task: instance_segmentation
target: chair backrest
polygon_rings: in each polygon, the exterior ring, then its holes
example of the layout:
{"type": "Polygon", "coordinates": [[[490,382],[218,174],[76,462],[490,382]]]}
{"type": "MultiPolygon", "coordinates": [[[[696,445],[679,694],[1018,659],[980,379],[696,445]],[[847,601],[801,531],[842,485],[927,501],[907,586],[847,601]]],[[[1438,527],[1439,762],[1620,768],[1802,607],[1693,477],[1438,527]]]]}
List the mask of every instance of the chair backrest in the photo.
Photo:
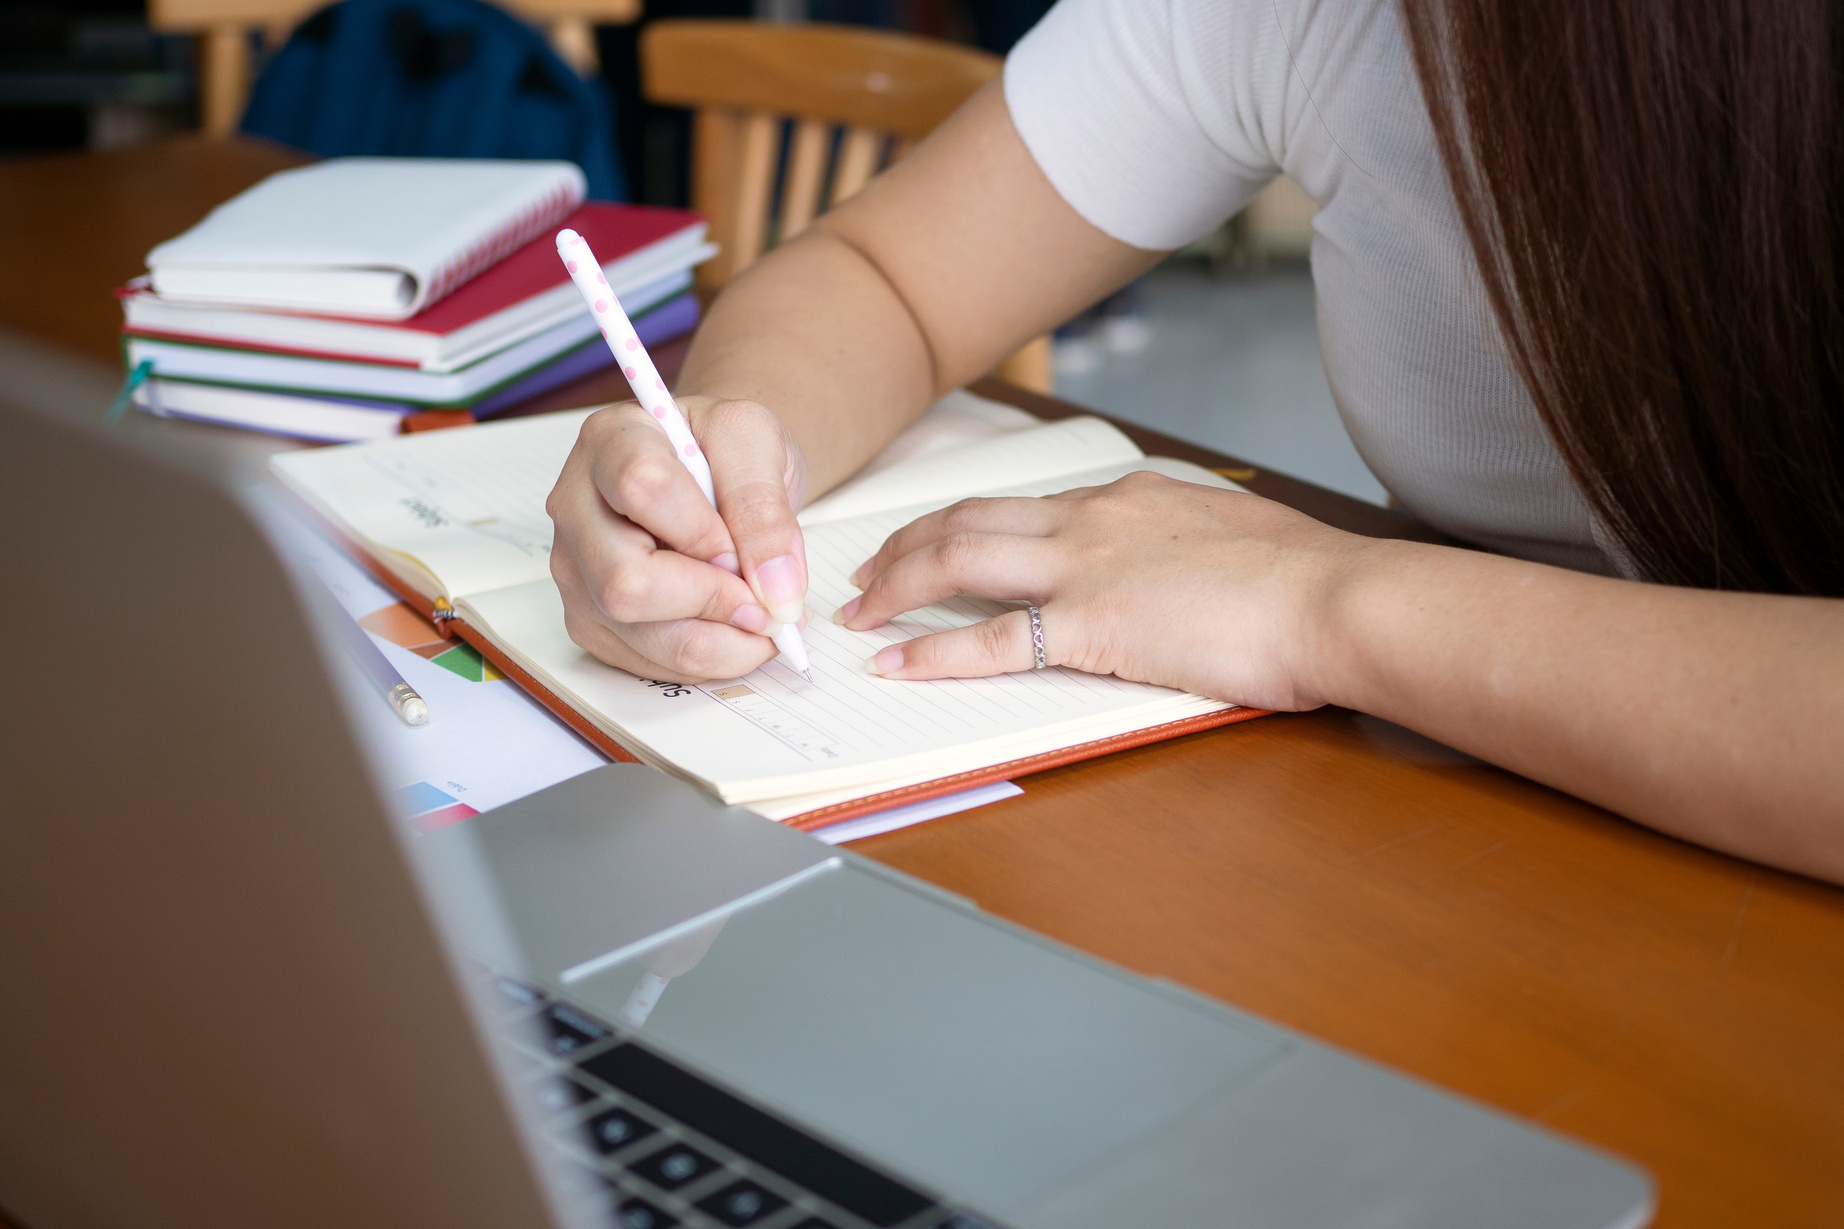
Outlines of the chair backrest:
{"type": "MultiPolygon", "coordinates": [[[[722,253],[699,268],[700,283],[711,290],[720,287],[775,245],[801,232],[819,212],[848,198],[951,114],[1003,66],[1000,57],[959,45],[891,32],[820,23],[769,25],[739,20],[663,20],[649,23],[640,39],[643,91],[649,102],[693,109],[692,207],[707,216],[722,253]]],[[[999,375],[1027,387],[1049,392],[1048,341],[1040,337],[1001,367],[999,375]]]]}
{"type": "MultiPolygon", "coordinates": [[[[298,23],[331,1],[327,0],[148,0],[148,21],[153,30],[197,34],[200,42],[200,108],[202,125],[209,136],[224,137],[235,131],[248,96],[252,75],[252,37],[259,32],[265,49],[279,48],[298,23]]],[[[542,26],[559,55],[585,77],[597,71],[593,26],[597,24],[628,24],[639,18],[642,0],[496,0],[501,6],[529,22],[542,26]]]]}
{"type": "Polygon", "coordinates": [[[642,90],[650,102],[694,109],[692,206],[707,217],[723,253],[700,269],[704,285],[721,286],[772,246],[800,232],[818,212],[854,194],[876,173],[940,123],[1000,68],[1000,58],[971,48],[890,32],[826,24],[766,25],[749,21],[665,20],[650,23],[641,34],[642,90]]]}

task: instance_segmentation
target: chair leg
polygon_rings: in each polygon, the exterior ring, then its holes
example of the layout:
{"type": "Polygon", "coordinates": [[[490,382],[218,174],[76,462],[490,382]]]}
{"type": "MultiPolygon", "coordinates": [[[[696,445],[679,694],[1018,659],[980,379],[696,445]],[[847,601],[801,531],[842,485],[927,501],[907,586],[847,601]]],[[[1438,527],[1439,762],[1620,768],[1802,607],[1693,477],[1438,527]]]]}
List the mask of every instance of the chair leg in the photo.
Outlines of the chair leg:
{"type": "Polygon", "coordinates": [[[742,114],[719,108],[701,108],[695,114],[693,140],[692,206],[708,218],[711,236],[724,250],[699,266],[696,275],[699,286],[707,290],[719,290],[734,272],[733,233],[737,211],[736,165],[741,153],[742,114]]]}
{"type": "Polygon", "coordinates": [[[200,111],[201,125],[206,135],[215,139],[227,138],[235,131],[247,102],[251,69],[248,31],[239,25],[218,25],[210,28],[200,36],[201,69],[200,78],[200,111]]]}
{"type": "Polygon", "coordinates": [[[1023,346],[996,368],[994,374],[1001,379],[1025,389],[1047,395],[1054,394],[1051,341],[1049,335],[1041,335],[1023,346]]]}
{"type": "Polygon", "coordinates": [[[830,148],[831,128],[822,121],[800,120],[795,126],[782,201],[779,241],[784,242],[803,231],[817,213],[830,148]]]}
{"type": "Polygon", "coordinates": [[[729,259],[728,274],[732,277],[744,270],[762,254],[768,239],[767,224],[774,184],[781,121],[771,115],[760,112],[747,114],[742,122],[735,203],[737,212],[732,226],[733,246],[729,259]]]}
{"type": "Polygon", "coordinates": [[[877,171],[877,162],[884,140],[883,135],[870,129],[854,126],[847,128],[835,169],[829,204],[834,205],[842,203],[864,187],[877,171]]]}
{"type": "Polygon", "coordinates": [[[594,77],[599,71],[599,57],[592,26],[586,19],[579,17],[566,17],[551,22],[548,28],[548,40],[560,58],[584,78],[594,77]]]}

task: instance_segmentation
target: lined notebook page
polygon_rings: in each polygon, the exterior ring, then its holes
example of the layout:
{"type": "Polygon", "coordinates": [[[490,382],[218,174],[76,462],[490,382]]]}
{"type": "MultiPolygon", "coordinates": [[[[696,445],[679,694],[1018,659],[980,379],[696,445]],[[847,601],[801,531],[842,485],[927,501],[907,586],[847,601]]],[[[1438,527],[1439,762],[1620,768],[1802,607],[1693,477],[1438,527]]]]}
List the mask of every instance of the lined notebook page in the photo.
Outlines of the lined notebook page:
{"type": "MultiPolygon", "coordinates": [[[[798,517],[803,529],[891,509],[924,504],[940,507],[959,499],[1004,488],[1018,487],[1108,465],[1138,460],[1143,453],[1116,427],[1096,417],[1080,417],[1028,427],[913,456],[884,472],[871,467],[805,508],[798,517]]],[[[1056,490],[1070,489],[1067,481],[1056,490]]]]}
{"type": "MultiPolygon", "coordinates": [[[[815,793],[842,800],[1230,707],[1182,692],[1059,668],[979,680],[891,682],[864,673],[863,662],[887,643],[981,621],[1008,608],[997,602],[959,597],[909,614],[872,633],[855,633],[830,623],[831,611],[855,593],[845,578],[892,532],[940,501],[812,527],[806,533],[811,580],[809,607],[814,619],[804,634],[815,676],[810,685],[776,660],[741,679],[686,686],[642,680],[602,664],[568,640],[555,587],[547,581],[473,596],[460,606],[469,619],[553,689],[642,757],[700,781],[729,802],[746,803],[777,817],[813,808],[815,793]]],[[[998,494],[1037,495],[1106,482],[1139,468],[1227,489],[1220,477],[1182,462],[1157,457],[1008,488],[998,494]]]]}
{"type": "MultiPolygon", "coordinates": [[[[281,479],[335,524],[343,525],[393,562],[426,596],[459,596],[547,577],[552,527],[543,505],[585,420],[593,407],[449,431],[432,432],[340,447],[278,454],[270,463],[281,479]]],[[[1008,483],[1139,455],[1126,438],[1094,418],[1045,427],[1020,410],[958,391],[942,399],[852,481],[812,507],[831,506],[842,493],[857,506],[889,507],[935,497],[927,484],[943,473],[954,492],[943,500],[1008,483]],[[1035,470],[1008,470],[1004,463],[975,468],[983,475],[980,486],[953,485],[955,472],[971,468],[966,454],[997,443],[999,434],[1030,435],[1040,431],[1052,432],[1031,448],[1010,447],[1004,455],[1035,470]],[[887,470],[891,482],[883,496],[868,480],[887,470]],[[904,476],[919,465],[926,469],[921,482],[904,476]],[[1081,452],[1085,440],[1094,443],[1094,456],[1081,452]],[[1058,468],[1042,468],[1054,456],[1058,468]]]]}
{"type": "Polygon", "coordinates": [[[541,579],[548,583],[552,525],[543,506],[591,408],[465,429],[424,433],[363,444],[278,454],[270,464],[280,477],[334,523],[345,525],[372,545],[410,562],[427,575],[435,590],[426,595],[452,597],[541,579]]]}
{"type": "Polygon", "coordinates": [[[1044,425],[1044,420],[1011,405],[981,397],[962,389],[947,393],[835,492],[929,453],[962,446],[1001,435],[1044,425]]]}

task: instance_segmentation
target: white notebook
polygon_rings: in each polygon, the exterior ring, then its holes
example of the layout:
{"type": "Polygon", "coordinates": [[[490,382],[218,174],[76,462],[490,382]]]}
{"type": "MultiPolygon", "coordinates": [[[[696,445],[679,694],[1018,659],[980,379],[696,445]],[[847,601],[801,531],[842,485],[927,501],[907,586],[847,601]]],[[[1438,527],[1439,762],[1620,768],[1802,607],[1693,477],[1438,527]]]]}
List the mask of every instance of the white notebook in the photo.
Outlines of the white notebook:
{"type": "Polygon", "coordinates": [[[215,209],[193,229],[154,248],[147,257],[155,293],[174,300],[281,308],[387,319],[410,317],[565,217],[583,201],[586,187],[581,169],[565,161],[353,157],[333,159],[278,173],[215,209]]]}
{"type": "Polygon", "coordinates": [[[866,674],[862,662],[888,643],[989,618],[1007,608],[1005,603],[960,597],[906,615],[873,633],[851,632],[830,622],[831,612],[856,592],[845,579],[894,530],[921,513],[973,494],[1042,494],[1103,483],[1140,469],[1223,489],[1234,485],[1190,463],[1146,456],[1112,425],[1091,417],[1044,424],[1016,410],[958,392],[939,405],[865,472],[801,512],[810,572],[808,647],[815,679],[809,684],[775,660],[745,677],[681,685],[641,679],[598,661],[569,640],[548,563],[552,528],[542,505],[589,410],[274,457],[270,466],[285,484],[418,594],[445,600],[494,647],[635,757],[698,783],[723,799],[780,819],[1224,710],[1234,706],[1174,690],[1058,668],[981,680],[894,682],[866,674]]]}

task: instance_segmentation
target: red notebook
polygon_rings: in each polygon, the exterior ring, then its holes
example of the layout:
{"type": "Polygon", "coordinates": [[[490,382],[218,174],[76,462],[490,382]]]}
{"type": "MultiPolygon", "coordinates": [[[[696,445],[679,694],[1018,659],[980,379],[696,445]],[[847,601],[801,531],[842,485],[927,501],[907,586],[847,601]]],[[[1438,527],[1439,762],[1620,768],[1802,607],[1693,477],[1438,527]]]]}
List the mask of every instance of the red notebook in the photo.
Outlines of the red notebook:
{"type": "MultiPolygon", "coordinates": [[[[444,372],[457,370],[585,311],[557,256],[550,230],[417,315],[394,321],[171,302],[155,295],[142,278],[117,291],[125,309],[124,334],[321,358],[334,358],[444,372]]],[[[558,225],[578,229],[602,258],[609,283],[619,296],[688,268],[716,252],[705,240],[707,225],[700,215],[676,209],[594,202],[585,204],[558,225]]]]}

